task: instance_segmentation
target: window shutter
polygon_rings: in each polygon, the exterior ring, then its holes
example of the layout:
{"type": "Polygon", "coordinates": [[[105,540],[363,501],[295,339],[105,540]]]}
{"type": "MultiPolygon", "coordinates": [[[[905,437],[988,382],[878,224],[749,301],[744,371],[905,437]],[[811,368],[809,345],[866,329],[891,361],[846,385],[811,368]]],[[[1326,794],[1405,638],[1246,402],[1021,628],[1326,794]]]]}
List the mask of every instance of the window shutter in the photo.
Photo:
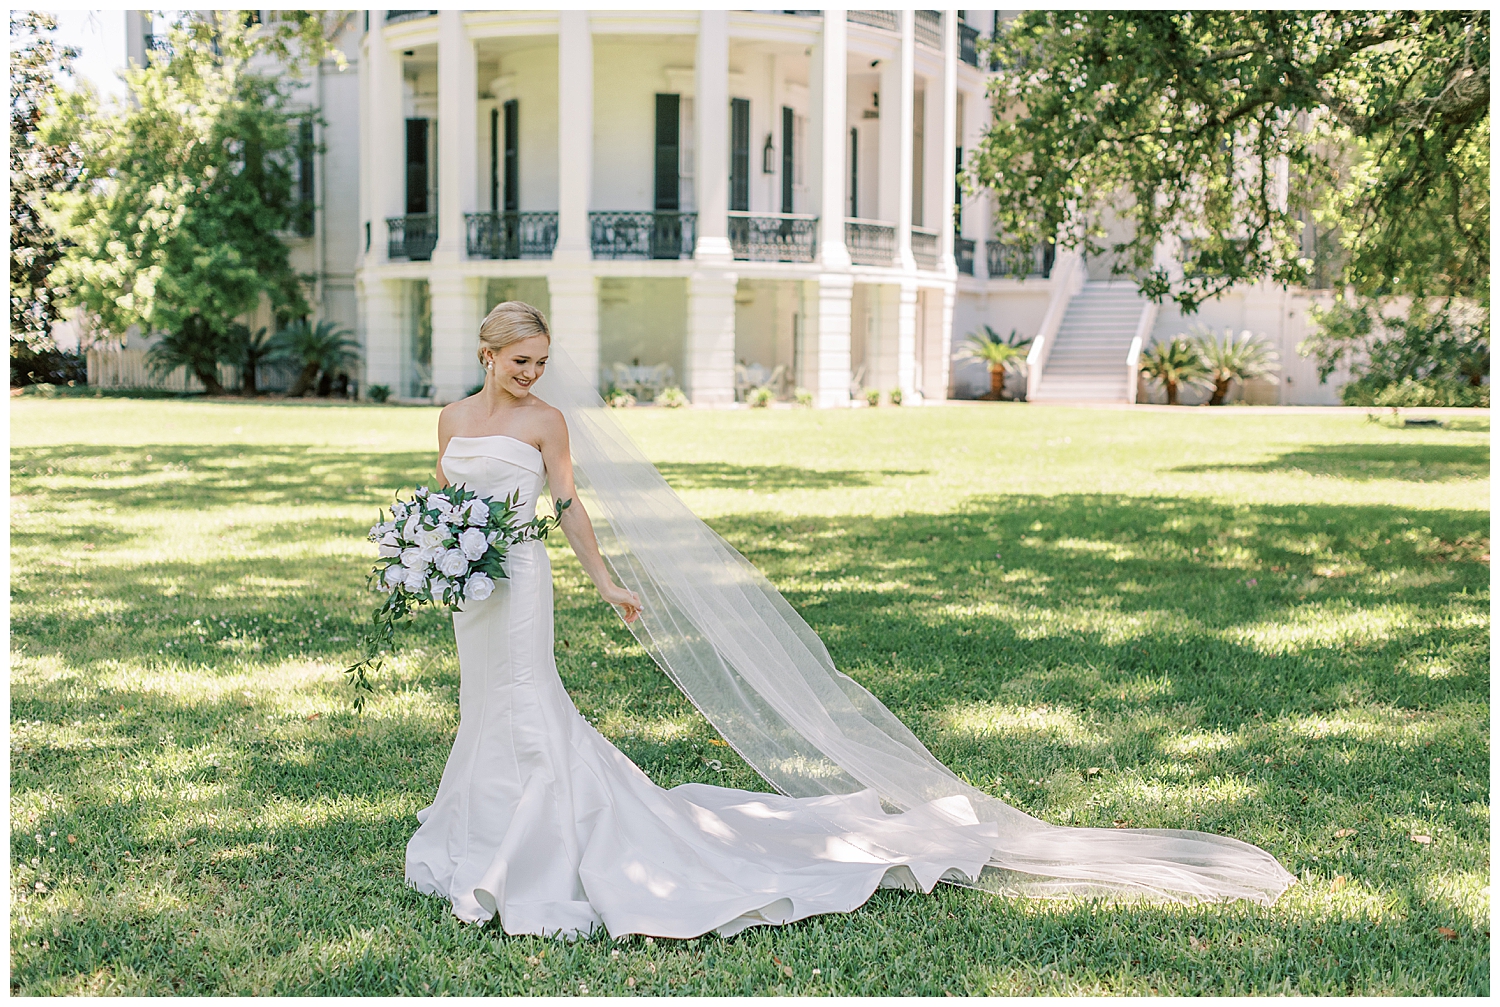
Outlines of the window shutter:
{"type": "Polygon", "coordinates": [[[504,207],[507,212],[519,211],[519,141],[518,100],[512,99],[504,102],[504,158],[505,164],[504,207]]]}
{"type": "Polygon", "coordinates": [[[781,213],[793,213],[794,199],[795,158],[794,153],[796,137],[795,114],[792,108],[783,106],[782,111],[781,203],[781,213]]]}
{"type": "Polygon", "coordinates": [[[730,211],[749,211],[750,150],[750,102],[746,99],[731,99],[730,211]]]}
{"type": "Polygon", "coordinates": [[[679,211],[680,204],[680,96],[676,94],[656,94],[655,147],[655,187],[654,208],[658,211],[679,211]]]}
{"type": "Polygon", "coordinates": [[[408,118],[406,122],[406,214],[428,214],[428,178],[429,122],[424,118],[408,118]]]}

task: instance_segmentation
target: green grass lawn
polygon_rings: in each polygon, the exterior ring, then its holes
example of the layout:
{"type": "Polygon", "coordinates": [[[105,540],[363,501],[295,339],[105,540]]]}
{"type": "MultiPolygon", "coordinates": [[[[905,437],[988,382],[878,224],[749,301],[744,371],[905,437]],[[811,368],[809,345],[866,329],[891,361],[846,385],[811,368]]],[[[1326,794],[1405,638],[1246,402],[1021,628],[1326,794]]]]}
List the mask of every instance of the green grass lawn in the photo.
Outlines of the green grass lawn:
{"type": "MultiPolygon", "coordinates": [[[[341,674],[369,608],[365,530],[395,490],[430,476],[435,409],[27,399],[12,402],[11,991],[19,994],[654,993],[1114,993],[1485,994],[1489,993],[1488,414],[1434,429],[1403,428],[1353,411],[1331,415],[1098,411],[1004,405],[839,411],[629,411],[620,415],[692,507],[760,566],[826,641],[838,665],[873,690],[953,769],[975,785],[1054,823],[1209,829],[1266,847],[1300,879],[1274,907],[1012,900],[943,885],[931,896],[881,891],[861,910],[723,939],[554,942],[458,924],[443,901],[404,888],[404,845],[437,785],[457,721],[458,672],[449,628],[436,612],[420,616],[364,717],[353,716],[341,674]]],[[[580,709],[662,786],[701,780],[763,790],[590,592],[572,555],[556,550],[559,668],[580,709]]]]}

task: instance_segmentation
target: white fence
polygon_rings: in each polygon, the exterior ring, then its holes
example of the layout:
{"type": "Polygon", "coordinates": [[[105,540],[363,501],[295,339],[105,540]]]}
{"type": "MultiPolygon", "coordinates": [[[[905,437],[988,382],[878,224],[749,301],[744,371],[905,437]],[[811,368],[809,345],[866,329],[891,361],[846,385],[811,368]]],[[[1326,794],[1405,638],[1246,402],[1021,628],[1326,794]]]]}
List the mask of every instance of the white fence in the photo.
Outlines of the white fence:
{"type": "MultiPolygon", "coordinates": [[[[104,389],[155,389],[190,393],[204,391],[202,383],[184,368],[180,367],[164,375],[158,375],[146,363],[147,350],[139,348],[95,347],[86,352],[88,386],[104,389]]],[[[289,390],[296,378],[296,369],[283,365],[263,365],[258,370],[257,388],[260,392],[289,390]]],[[[218,370],[220,384],[226,389],[238,389],[240,381],[240,369],[220,363],[218,370]]]]}

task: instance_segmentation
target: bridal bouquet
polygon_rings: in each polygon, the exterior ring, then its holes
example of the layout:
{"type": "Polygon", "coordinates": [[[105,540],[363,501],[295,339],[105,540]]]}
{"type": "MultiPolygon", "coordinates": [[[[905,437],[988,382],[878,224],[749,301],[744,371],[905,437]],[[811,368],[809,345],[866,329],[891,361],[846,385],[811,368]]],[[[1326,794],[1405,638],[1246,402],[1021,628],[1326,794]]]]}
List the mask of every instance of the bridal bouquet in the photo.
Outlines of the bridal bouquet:
{"type": "Polygon", "coordinates": [[[571,501],[557,501],[554,516],[537,517],[523,523],[519,519],[517,492],[499,501],[481,496],[459,485],[437,490],[418,486],[410,500],[395,499],[389,521],[382,510],[381,520],[370,529],[369,538],[377,545],[378,557],[369,577],[370,587],[387,595],[372,614],[372,629],[366,638],[366,657],[345,670],[355,691],[354,708],[362,711],[366,694],[373,691],[367,675],[379,668],[387,651],[394,650],[395,625],[420,607],[435,603],[459,609],[465,602],[486,600],[494,591],[496,580],[506,577],[504,562],[512,545],[545,539],[571,501]]]}

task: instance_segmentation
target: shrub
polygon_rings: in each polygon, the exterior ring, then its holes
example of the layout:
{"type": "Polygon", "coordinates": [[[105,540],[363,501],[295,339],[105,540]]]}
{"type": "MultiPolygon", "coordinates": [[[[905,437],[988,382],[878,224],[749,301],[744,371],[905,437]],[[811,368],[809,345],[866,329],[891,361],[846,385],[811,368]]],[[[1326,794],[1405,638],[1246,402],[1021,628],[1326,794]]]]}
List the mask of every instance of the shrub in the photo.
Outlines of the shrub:
{"type": "Polygon", "coordinates": [[[893,388],[888,393],[888,399],[892,406],[900,406],[903,401],[903,394],[901,388],[893,388]]]}
{"type": "Polygon", "coordinates": [[[612,408],[626,408],[635,406],[637,402],[636,398],[629,393],[617,389],[609,392],[605,400],[606,404],[612,408]]]}
{"type": "Polygon", "coordinates": [[[1012,329],[1008,336],[1002,337],[986,323],[981,328],[969,334],[964,345],[959,349],[958,358],[981,361],[987,366],[991,379],[991,390],[988,397],[997,401],[1004,399],[1004,381],[1007,373],[1024,373],[1026,357],[1034,338],[1022,338],[1017,329],[1012,329]]]}
{"type": "Polygon", "coordinates": [[[657,395],[654,401],[659,405],[666,408],[680,408],[689,404],[689,399],[680,387],[673,385],[663,388],[657,395]]]}
{"type": "Polygon", "coordinates": [[[808,389],[801,387],[797,387],[794,391],[793,397],[796,405],[804,407],[812,407],[814,399],[812,394],[808,389]]]}
{"type": "Polygon", "coordinates": [[[1408,407],[1439,406],[1450,407],[1489,407],[1489,388],[1486,384],[1476,387],[1459,380],[1436,378],[1416,380],[1408,378],[1393,384],[1381,384],[1379,380],[1367,376],[1343,386],[1340,390],[1341,400],[1348,406],[1408,407]]]}
{"type": "Polygon", "coordinates": [[[878,407],[880,400],[880,391],[874,388],[864,389],[862,394],[865,400],[870,407],[878,407]]]}
{"type": "Polygon", "coordinates": [[[1279,355],[1263,336],[1243,330],[1237,337],[1232,329],[1225,328],[1222,339],[1205,326],[1196,326],[1193,339],[1207,369],[1207,380],[1213,385],[1208,405],[1223,405],[1235,381],[1245,382],[1268,376],[1278,370],[1279,355]]]}
{"type": "Polygon", "coordinates": [[[760,386],[750,390],[746,397],[747,401],[752,408],[766,408],[775,400],[775,394],[768,386],[760,386]]]}
{"type": "Polygon", "coordinates": [[[87,367],[83,353],[60,350],[54,347],[35,349],[20,341],[13,341],[11,345],[11,387],[23,387],[28,385],[45,383],[55,385],[80,385],[86,383],[87,367]]]}
{"type": "Polygon", "coordinates": [[[388,385],[378,384],[369,386],[366,393],[369,399],[377,403],[385,403],[389,398],[391,394],[391,389],[388,385]]]}

